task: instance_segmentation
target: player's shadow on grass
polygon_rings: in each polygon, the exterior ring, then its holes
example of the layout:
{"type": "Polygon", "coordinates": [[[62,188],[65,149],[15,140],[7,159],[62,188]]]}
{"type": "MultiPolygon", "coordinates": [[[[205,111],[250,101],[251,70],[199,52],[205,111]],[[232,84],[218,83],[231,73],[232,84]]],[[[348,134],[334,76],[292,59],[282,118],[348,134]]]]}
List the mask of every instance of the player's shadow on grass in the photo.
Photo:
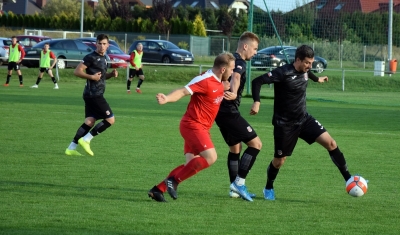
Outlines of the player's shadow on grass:
{"type": "Polygon", "coordinates": [[[149,201],[147,194],[148,190],[128,188],[110,187],[77,186],[63,185],[53,184],[49,183],[31,182],[7,181],[0,181],[0,192],[15,192],[27,194],[59,196],[66,196],[73,197],[92,198],[114,200],[119,200],[132,202],[135,201],[149,201]]]}

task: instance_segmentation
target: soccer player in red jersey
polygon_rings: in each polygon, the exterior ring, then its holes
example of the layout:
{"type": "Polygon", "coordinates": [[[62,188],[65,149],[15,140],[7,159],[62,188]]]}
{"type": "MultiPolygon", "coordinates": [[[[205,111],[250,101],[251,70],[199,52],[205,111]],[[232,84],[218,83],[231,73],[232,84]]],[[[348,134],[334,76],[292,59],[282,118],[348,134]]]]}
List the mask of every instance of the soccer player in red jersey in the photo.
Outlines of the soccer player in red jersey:
{"type": "Polygon", "coordinates": [[[213,164],[217,159],[217,153],[212,142],[209,131],[214,121],[220,106],[222,99],[232,99],[233,94],[229,90],[229,84],[227,81],[233,72],[235,61],[234,56],[230,53],[222,53],[215,58],[213,68],[194,78],[185,86],[175,90],[167,95],[160,93],[156,95],[157,100],[159,104],[165,104],[169,102],[175,102],[187,95],[192,95],[186,111],[180,122],[180,132],[184,140],[184,154],[186,158],[186,163],[178,166],[170,172],[167,178],[154,187],[148,192],[148,196],[157,201],[162,202],[166,202],[163,193],[167,191],[173,199],[177,199],[177,188],[178,184],[213,164]]]}
{"type": "Polygon", "coordinates": [[[25,52],[23,48],[20,44],[17,43],[17,39],[16,36],[12,36],[12,44],[9,48],[9,57],[8,70],[6,82],[3,86],[9,86],[9,84],[12,74],[12,70],[14,69],[17,73],[19,77],[20,87],[23,87],[23,78],[22,74],[20,70],[20,64],[25,56],[25,52]]]}

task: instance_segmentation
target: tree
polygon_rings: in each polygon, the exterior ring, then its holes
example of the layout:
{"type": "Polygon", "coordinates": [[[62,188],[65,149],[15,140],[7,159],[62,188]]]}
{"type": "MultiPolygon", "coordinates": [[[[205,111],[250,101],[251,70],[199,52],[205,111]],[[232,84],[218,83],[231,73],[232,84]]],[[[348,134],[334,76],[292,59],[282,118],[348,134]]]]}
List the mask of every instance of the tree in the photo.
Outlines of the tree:
{"type": "Polygon", "coordinates": [[[169,23],[173,15],[173,11],[172,4],[171,0],[153,0],[153,13],[151,18],[153,22],[157,22],[156,28],[159,33],[162,33],[166,35],[170,32],[171,26],[169,23]]]}
{"type": "Polygon", "coordinates": [[[222,5],[219,11],[218,20],[218,26],[222,33],[228,37],[227,51],[230,51],[230,47],[229,42],[232,35],[233,30],[235,23],[234,19],[231,16],[228,11],[228,7],[226,5],[222,5]]]}
{"type": "Polygon", "coordinates": [[[63,13],[69,17],[73,17],[78,18],[80,17],[81,6],[81,2],[79,1],[73,1],[67,0],[69,1],[63,0],[48,0],[46,4],[43,8],[42,10],[42,14],[47,17],[51,17],[62,14],[63,13]]]}
{"type": "Polygon", "coordinates": [[[118,17],[125,20],[132,18],[132,14],[130,8],[131,7],[127,4],[125,4],[120,0],[103,0],[105,8],[109,16],[112,20],[118,17]]]}
{"type": "Polygon", "coordinates": [[[201,36],[205,37],[207,36],[206,33],[204,23],[200,14],[197,14],[193,23],[193,35],[197,36],[201,36]]]}

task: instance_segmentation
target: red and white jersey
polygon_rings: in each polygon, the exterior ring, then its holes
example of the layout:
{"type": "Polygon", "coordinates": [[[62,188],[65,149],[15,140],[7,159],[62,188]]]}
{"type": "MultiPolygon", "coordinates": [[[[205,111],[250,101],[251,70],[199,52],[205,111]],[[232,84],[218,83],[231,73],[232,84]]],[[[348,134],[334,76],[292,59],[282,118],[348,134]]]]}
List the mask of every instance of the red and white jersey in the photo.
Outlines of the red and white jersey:
{"type": "Polygon", "coordinates": [[[221,81],[212,71],[213,70],[209,70],[204,73],[192,79],[185,87],[191,94],[191,98],[186,111],[181,121],[192,125],[196,125],[196,128],[203,128],[207,130],[211,128],[219,109],[222,100],[224,96],[224,87],[221,81]]]}

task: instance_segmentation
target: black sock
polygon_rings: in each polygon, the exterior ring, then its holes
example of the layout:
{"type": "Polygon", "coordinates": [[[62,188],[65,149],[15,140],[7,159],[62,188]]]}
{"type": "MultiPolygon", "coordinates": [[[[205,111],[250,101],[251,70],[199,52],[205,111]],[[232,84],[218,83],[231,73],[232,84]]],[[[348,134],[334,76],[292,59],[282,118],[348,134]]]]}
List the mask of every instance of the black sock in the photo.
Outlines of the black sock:
{"type": "Polygon", "coordinates": [[[248,147],[244,152],[241,158],[239,167],[238,176],[244,179],[246,178],[253,165],[260,150],[252,147],[248,147]]]}
{"type": "Polygon", "coordinates": [[[138,79],[138,81],[137,88],[141,88],[140,87],[143,82],[143,80],[142,79],[138,79]]]}
{"type": "Polygon", "coordinates": [[[234,182],[238,173],[239,165],[240,153],[235,153],[229,152],[228,155],[227,163],[229,176],[230,177],[230,181],[231,183],[234,182]]]}
{"type": "Polygon", "coordinates": [[[12,75],[7,75],[6,84],[9,84],[11,76],[12,75]]]}
{"type": "Polygon", "coordinates": [[[130,90],[131,82],[128,78],[127,83],[127,90],[130,90]]]}
{"type": "Polygon", "coordinates": [[[84,136],[90,131],[91,127],[87,125],[84,122],[78,129],[75,136],[73,140],[74,143],[78,144],[78,140],[82,137],[84,136]]]}
{"type": "Polygon", "coordinates": [[[19,80],[21,86],[23,83],[23,76],[21,75],[19,75],[19,80]]]}
{"type": "Polygon", "coordinates": [[[38,76],[36,83],[36,85],[40,85],[39,84],[41,80],[40,76],[39,78],[38,76]]]}
{"type": "Polygon", "coordinates": [[[346,181],[351,178],[351,175],[347,168],[346,161],[343,154],[339,149],[338,146],[337,148],[331,151],[328,151],[331,158],[334,163],[337,167],[341,173],[345,181],[346,181]]]}
{"type": "Polygon", "coordinates": [[[57,82],[55,78],[56,77],[51,77],[52,80],[55,85],[57,82]]]}
{"type": "Polygon", "coordinates": [[[107,129],[107,128],[111,126],[111,125],[108,121],[104,120],[103,121],[97,124],[90,132],[92,136],[95,136],[101,133],[107,129]]]}
{"type": "Polygon", "coordinates": [[[271,161],[267,169],[267,182],[265,188],[266,189],[273,189],[273,184],[279,172],[279,169],[275,168],[272,163],[272,161],[271,161]]]}

